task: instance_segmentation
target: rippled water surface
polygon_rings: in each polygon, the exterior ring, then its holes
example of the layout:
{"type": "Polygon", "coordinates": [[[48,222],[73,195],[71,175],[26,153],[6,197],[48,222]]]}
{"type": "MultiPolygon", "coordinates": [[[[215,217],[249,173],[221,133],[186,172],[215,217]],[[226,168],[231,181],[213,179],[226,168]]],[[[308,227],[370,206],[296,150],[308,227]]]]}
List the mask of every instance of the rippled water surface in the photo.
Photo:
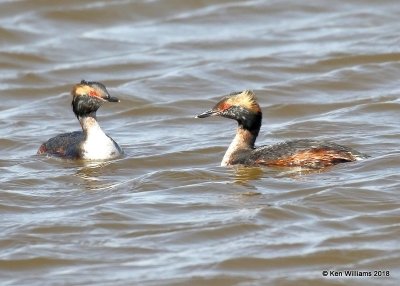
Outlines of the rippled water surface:
{"type": "Polygon", "coordinates": [[[400,6],[398,1],[197,1],[127,0],[105,1],[2,1],[0,5],[0,190],[0,285],[389,285],[400,285],[400,183],[399,136],[400,82],[400,6]],[[319,172],[308,172],[299,170],[219,167],[223,154],[234,134],[235,123],[224,118],[195,119],[194,115],[209,108],[226,93],[253,88],[263,109],[264,123],[257,142],[261,145],[297,138],[327,139],[350,146],[372,156],[368,160],[341,165],[319,172]],[[105,105],[98,112],[99,123],[124,149],[125,157],[105,162],[74,162],[34,155],[40,144],[56,134],[80,129],[70,107],[72,85],[82,79],[101,81],[122,103],[105,105]],[[371,272],[372,277],[346,277],[344,269],[371,272]]]}

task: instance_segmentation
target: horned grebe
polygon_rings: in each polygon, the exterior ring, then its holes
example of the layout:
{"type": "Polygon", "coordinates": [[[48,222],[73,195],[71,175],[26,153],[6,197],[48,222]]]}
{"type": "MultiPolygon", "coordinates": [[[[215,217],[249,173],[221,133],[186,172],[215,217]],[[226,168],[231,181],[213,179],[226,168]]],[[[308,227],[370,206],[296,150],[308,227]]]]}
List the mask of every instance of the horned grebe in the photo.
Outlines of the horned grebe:
{"type": "Polygon", "coordinates": [[[249,90],[232,93],[221,100],[210,110],[196,116],[196,118],[203,118],[211,116],[221,116],[226,118],[235,119],[238,123],[236,135],[225,154],[220,166],[226,166],[240,164],[250,166],[269,166],[292,167],[302,167],[316,169],[334,165],[340,163],[355,161],[368,157],[368,156],[348,147],[336,144],[331,142],[302,139],[284,142],[269,146],[254,147],[261,126],[262,114],[260,107],[256,100],[255,94],[249,90]]]}
{"type": "Polygon", "coordinates": [[[101,82],[89,82],[82,80],[80,83],[75,85],[71,92],[73,97],[72,102],[72,108],[79,121],[83,131],[77,131],[69,133],[64,133],[50,139],[41,145],[37,154],[47,154],[70,159],[78,159],[95,160],[112,159],[122,154],[122,150],[114,140],[103,132],[96,119],[96,112],[104,102],[119,102],[119,98],[111,97],[106,88],[101,82]]]}

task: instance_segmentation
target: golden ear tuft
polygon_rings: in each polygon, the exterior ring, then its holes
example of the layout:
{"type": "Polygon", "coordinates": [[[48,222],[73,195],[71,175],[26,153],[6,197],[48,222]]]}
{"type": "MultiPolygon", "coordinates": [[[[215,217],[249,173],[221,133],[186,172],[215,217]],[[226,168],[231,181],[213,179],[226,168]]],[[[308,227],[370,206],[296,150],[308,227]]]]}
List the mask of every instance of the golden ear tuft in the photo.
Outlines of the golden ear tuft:
{"type": "Polygon", "coordinates": [[[243,90],[245,91],[234,93],[232,93],[230,97],[226,101],[231,105],[240,106],[245,108],[253,112],[260,112],[261,110],[258,103],[255,95],[253,91],[249,90],[243,90]]]}
{"type": "Polygon", "coordinates": [[[95,89],[87,85],[82,84],[78,84],[76,85],[75,85],[72,91],[72,95],[75,96],[82,96],[86,95],[90,96],[99,97],[98,94],[95,89]]]}

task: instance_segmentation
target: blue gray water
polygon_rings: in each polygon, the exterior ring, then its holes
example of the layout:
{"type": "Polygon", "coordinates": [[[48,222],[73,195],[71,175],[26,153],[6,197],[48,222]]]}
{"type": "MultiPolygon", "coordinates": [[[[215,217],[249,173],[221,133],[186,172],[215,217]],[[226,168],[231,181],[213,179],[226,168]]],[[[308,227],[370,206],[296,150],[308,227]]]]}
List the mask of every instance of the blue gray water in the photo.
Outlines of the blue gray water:
{"type": "Polygon", "coordinates": [[[400,278],[400,192],[399,135],[400,9],[397,1],[189,1],[48,1],[0,1],[0,173],[0,285],[377,285],[398,285],[400,278]],[[327,139],[350,146],[371,155],[369,160],[337,166],[321,172],[260,168],[219,168],[222,157],[234,134],[235,123],[223,118],[195,119],[194,115],[209,108],[225,94],[244,89],[255,90],[265,117],[257,144],[269,144],[297,138],[327,139]],[[81,79],[101,81],[122,103],[105,105],[98,113],[100,124],[125,150],[125,157],[102,163],[83,163],[36,156],[36,152],[41,143],[59,133],[80,129],[71,109],[69,91],[81,79]],[[371,271],[372,277],[346,277],[344,270],[371,271]],[[336,271],[323,276],[323,270],[336,271]]]}

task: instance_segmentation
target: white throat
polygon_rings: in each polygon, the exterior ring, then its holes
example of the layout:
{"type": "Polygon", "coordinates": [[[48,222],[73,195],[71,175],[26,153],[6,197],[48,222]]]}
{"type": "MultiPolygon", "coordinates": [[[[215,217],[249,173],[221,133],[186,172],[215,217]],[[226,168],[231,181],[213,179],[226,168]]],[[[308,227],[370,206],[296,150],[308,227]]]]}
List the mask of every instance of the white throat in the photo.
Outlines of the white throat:
{"type": "Polygon", "coordinates": [[[85,139],[82,145],[82,155],[83,159],[92,160],[96,160],[109,159],[117,157],[121,155],[121,151],[116,145],[110,137],[105,134],[96,120],[95,117],[87,116],[89,117],[81,117],[79,120],[81,124],[83,131],[85,135],[85,139]]]}

